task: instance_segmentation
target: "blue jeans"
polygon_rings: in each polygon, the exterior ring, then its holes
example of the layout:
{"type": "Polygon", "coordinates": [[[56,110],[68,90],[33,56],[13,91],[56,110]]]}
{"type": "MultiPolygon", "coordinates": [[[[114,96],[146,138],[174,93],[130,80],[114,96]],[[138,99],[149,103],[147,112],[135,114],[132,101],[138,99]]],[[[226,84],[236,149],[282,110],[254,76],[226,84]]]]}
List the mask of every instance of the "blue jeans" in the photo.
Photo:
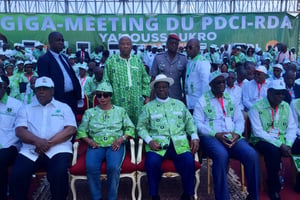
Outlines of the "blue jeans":
{"type": "Polygon", "coordinates": [[[106,160],[107,170],[107,176],[108,196],[108,200],[117,200],[117,194],[120,176],[121,165],[123,161],[125,154],[125,146],[123,143],[118,151],[113,151],[111,147],[101,147],[96,149],[88,148],[86,156],[86,172],[87,178],[92,200],[98,200],[102,198],[101,187],[101,182],[100,177],[101,173],[100,169],[103,161],[106,160]]]}
{"type": "Polygon", "coordinates": [[[242,162],[245,168],[245,174],[247,179],[248,191],[250,196],[255,199],[259,199],[259,165],[258,156],[255,150],[247,143],[245,139],[239,140],[233,147],[229,149],[224,146],[221,142],[214,137],[210,136],[200,136],[201,149],[213,160],[212,171],[213,178],[215,186],[214,191],[216,200],[229,200],[229,193],[227,179],[227,169],[229,161],[229,158],[233,158],[242,162]]]}

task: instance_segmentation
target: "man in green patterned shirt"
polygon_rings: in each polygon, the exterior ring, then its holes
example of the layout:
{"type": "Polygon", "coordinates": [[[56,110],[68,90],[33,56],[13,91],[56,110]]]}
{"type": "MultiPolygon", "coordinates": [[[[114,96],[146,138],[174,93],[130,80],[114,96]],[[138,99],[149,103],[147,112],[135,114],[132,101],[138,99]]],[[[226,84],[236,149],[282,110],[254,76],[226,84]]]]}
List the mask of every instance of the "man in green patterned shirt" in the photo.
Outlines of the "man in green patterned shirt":
{"type": "Polygon", "coordinates": [[[105,66],[103,80],[104,81],[108,82],[112,85],[114,92],[112,99],[112,104],[123,107],[127,111],[130,118],[135,125],[137,123],[138,115],[140,114],[143,104],[148,103],[151,91],[149,87],[150,78],[147,73],[144,66],[143,62],[135,55],[130,54],[132,47],[132,43],[131,39],[127,36],[122,36],[119,41],[119,45],[120,55],[116,54],[107,59],[105,66]]]}
{"type": "Polygon", "coordinates": [[[147,153],[146,154],[145,166],[148,178],[150,193],[153,200],[159,200],[158,189],[159,183],[161,176],[161,165],[163,160],[167,158],[173,160],[175,168],[181,177],[183,190],[183,194],[180,200],[186,200],[193,199],[194,191],[195,163],[194,162],[193,153],[197,152],[199,145],[199,139],[197,134],[197,130],[192,117],[190,113],[182,101],[172,98],[170,98],[168,94],[169,87],[174,83],[174,80],[163,74],[160,74],[156,76],[155,80],[151,82],[150,87],[155,91],[156,98],[143,107],[143,109],[138,121],[137,127],[138,135],[147,143],[145,148],[147,153]],[[188,136],[191,136],[191,146],[189,146],[188,136]]]}

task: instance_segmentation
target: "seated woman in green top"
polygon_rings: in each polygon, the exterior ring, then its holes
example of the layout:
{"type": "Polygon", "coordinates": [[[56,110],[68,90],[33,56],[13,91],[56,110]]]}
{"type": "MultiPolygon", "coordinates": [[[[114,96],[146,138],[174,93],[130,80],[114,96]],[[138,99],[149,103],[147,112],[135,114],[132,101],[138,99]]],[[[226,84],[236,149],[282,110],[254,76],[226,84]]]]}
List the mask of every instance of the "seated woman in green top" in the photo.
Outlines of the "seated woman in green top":
{"type": "Polygon", "coordinates": [[[89,145],[86,156],[86,172],[92,200],[97,200],[102,199],[100,174],[101,164],[105,158],[107,165],[108,200],[116,200],[120,175],[120,168],[125,155],[125,145],[124,143],[129,136],[134,137],[134,130],[135,128],[132,122],[123,108],[116,106],[111,103],[112,92],[112,88],[110,84],[103,82],[96,89],[96,96],[99,104],[93,108],[86,110],[83,116],[82,121],[78,129],[78,133],[77,138],[80,138],[89,145]]]}

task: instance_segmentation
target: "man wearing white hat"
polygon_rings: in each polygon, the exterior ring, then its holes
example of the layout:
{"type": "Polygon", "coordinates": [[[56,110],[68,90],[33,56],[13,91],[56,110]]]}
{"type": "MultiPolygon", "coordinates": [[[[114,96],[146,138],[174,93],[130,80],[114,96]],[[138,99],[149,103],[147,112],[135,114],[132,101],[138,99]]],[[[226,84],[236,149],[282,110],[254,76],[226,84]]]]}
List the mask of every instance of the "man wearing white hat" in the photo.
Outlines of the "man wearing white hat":
{"type": "MultiPolygon", "coordinates": [[[[93,79],[87,75],[87,73],[88,67],[86,62],[82,62],[84,63],[79,63],[77,64],[79,69],[79,81],[81,86],[82,94],[82,99],[84,98],[84,94],[89,95],[93,92],[92,91],[91,87],[93,84],[93,79]]],[[[82,107],[83,105],[78,104],[78,107],[82,107]]]]}
{"type": "Polygon", "coordinates": [[[250,81],[243,85],[242,92],[242,98],[243,104],[245,107],[245,111],[247,111],[252,107],[255,102],[267,96],[267,92],[268,82],[266,81],[267,73],[267,69],[262,64],[255,69],[255,72],[254,79],[250,81]]]}
{"type": "Polygon", "coordinates": [[[281,186],[278,174],[280,168],[281,156],[287,157],[291,157],[291,148],[296,138],[297,126],[295,120],[294,120],[292,111],[288,103],[283,101],[285,95],[286,89],[284,81],[280,80],[273,80],[268,86],[267,97],[264,98],[255,103],[249,112],[249,118],[252,125],[252,133],[250,140],[258,151],[263,155],[267,171],[268,181],[267,179],[268,192],[271,200],[280,200],[280,192],[281,186]]]}
{"type": "Polygon", "coordinates": [[[225,80],[228,76],[228,74],[216,71],[210,74],[209,82],[211,89],[200,98],[196,104],[194,111],[194,118],[200,137],[200,145],[202,150],[213,160],[212,171],[215,186],[214,191],[216,200],[230,200],[227,178],[227,172],[229,159],[233,158],[241,161],[245,167],[245,172],[247,180],[248,190],[249,194],[246,200],[259,199],[259,165],[257,153],[247,142],[242,135],[244,130],[244,118],[242,113],[238,106],[234,104],[228,93],[224,93],[225,87],[225,80]]]}
{"type": "Polygon", "coordinates": [[[145,142],[146,155],[145,166],[148,178],[150,193],[153,200],[159,200],[158,189],[161,176],[161,164],[164,158],[171,158],[173,161],[176,169],[181,176],[183,190],[183,194],[180,200],[188,200],[193,199],[194,193],[195,162],[194,164],[193,154],[198,151],[199,144],[199,140],[192,116],[188,110],[182,102],[176,99],[169,97],[168,92],[170,86],[174,84],[174,80],[163,74],[158,74],[150,84],[151,89],[153,89],[157,97],[144,106],[138,120],[137,128],[138,134],[145,142]],[[187,137],[188,135],[191,136],[191,148],[187,137]]]}
{"type": "Polygon", "coordinates": [[[209,61],[211,64],[216,63],[219,58],[220,60],[220,56],[219,54],[216,50],[217,46],[216,44],[211,44],[210,47],[210,51],[206,54],[205,55],[205,56],[209,61]]]}
{"type": "Polygon", "coordinates": [[[67,104],[58,101],[53,98],[54,92],[54,83],[49,77],[39,77],[35,83],[36,101],[33,101],[32,103],[22,107],[18,113],[16,123],[16,134],[22,142],[22,146],[17,157],[10,176],[10,187],[12,194],[13,200],[23,200],[27,199],[30,182],[33,173],[42,167],[46,169],[48,181],[50,182],[50,190],[53,199],[66,199],[69,191],[69,178],[68,169],[70,165],[72,157],[72,144],[71,140],[73,135],[76,131],[76,121],[71,109],[67,104]]]}
{"type": "Polygon", "coordinates": [[[43,47],[44,47],[44,44],[38,41],[38,42],[35,43],[35,48],[32,53],[33,57],[38,60],[40,56],[41,56],[45,54],[45,51],[43,47]]]}
{"type": "Polygon", "coordinates": [[[282,74],[283,70],[284,70],[282,65],[278,63],[278,64],[273,65],[273,73],[271,77],[269,78],[268,79],[269,82],[273,80],[282,80],[282,81],[284,80],[282,76],[282,74]]]}
{"type": "Polygon", "coordinates": [[[20,140],[15,134],[15,126],[16,116],[18,111],[22,105],[22,103],[16,99],[8,96],[7,91],[9,83],[9,79],[3,74],[0,78],[0,118],[1,122],[0,129],[0,178],[1,176],[0,183],[0,200],[7,200],[8,182],[8,170],[14,162],[18,151],[21,146],[20,140]]]}

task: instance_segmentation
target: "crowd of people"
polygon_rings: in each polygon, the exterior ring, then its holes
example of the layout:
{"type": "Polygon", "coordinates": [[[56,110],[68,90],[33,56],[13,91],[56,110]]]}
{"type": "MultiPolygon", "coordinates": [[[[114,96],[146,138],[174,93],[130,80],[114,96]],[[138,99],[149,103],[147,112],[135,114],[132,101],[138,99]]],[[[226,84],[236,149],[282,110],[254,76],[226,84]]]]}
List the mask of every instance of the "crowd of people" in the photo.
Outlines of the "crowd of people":
{"type": "MultiPolygon", "coordinates": [[[[261,48],[243,45],[210,45],[208,49],[200,50],[200,42],[196,39],[190,39],[183,48],[180,44],[180,38],[175,34],[169,34],[165,46],[134,46],[129,36],[124,35],[119,38],[119,53],[112,54],[102,46],[97,46],[91,54],[83,47],[73,54],[70,48],[65,49],[63,35],[58,32],[51,32],[48,37],[47,50],[44,44],[38,42],[32,51],[25,51],[23,44],[15,44],[13,49],[9,49],[9,44],[4,44],[0,56],[0,118],[2,122],[0,126],[0,199],[26,199],[28,192],[31,175],[40,168],[45,168],[53,199],[66,199],[69,190],[68,171],[72,157],[72,139],[80,139],[89,145],[86,157],[86,171],[91,198],[97,200],[102,199],[100,175],[100,170],[103,159],[107,161],[108,181],[108,199],[116,200],[121,166],[125,154],[126,142],[129,137],[140,137],[144,140],[146,157],[145,166],[148,177],[150,195],[153,200],[160,200],[158,187],[162,172],[160,163],[167,158],[172,159],[176,169],[181,176],[183,191],[182,200],[193,199],[195,170],[193,154],[200,152],[213,160],[212,171],[214,183],[215,200],[229,200],[230,196],[227,183],[227,169],[230,157],[239,160],[245,167],[248,189],[247,200],[259,199],[259,164],[258,155],[263,155],[267,172],[268,193],[271,200],[279,200],[281,185],[279,174],[282,158],[300,154],[300,127],[299,123],[300,107],[300,83],[296,53],[294,48],[288,49],[287,45],[280,43],[268,47],[265,52],[261,48]],[[76,122],[75,118],[78,109],[84,105],[84,97],[88,98],[89,109],[84,112],[81,122],[76,122]]],[[[294,190],[300,194],[300,177],[298,173],[294,190]]]]}

